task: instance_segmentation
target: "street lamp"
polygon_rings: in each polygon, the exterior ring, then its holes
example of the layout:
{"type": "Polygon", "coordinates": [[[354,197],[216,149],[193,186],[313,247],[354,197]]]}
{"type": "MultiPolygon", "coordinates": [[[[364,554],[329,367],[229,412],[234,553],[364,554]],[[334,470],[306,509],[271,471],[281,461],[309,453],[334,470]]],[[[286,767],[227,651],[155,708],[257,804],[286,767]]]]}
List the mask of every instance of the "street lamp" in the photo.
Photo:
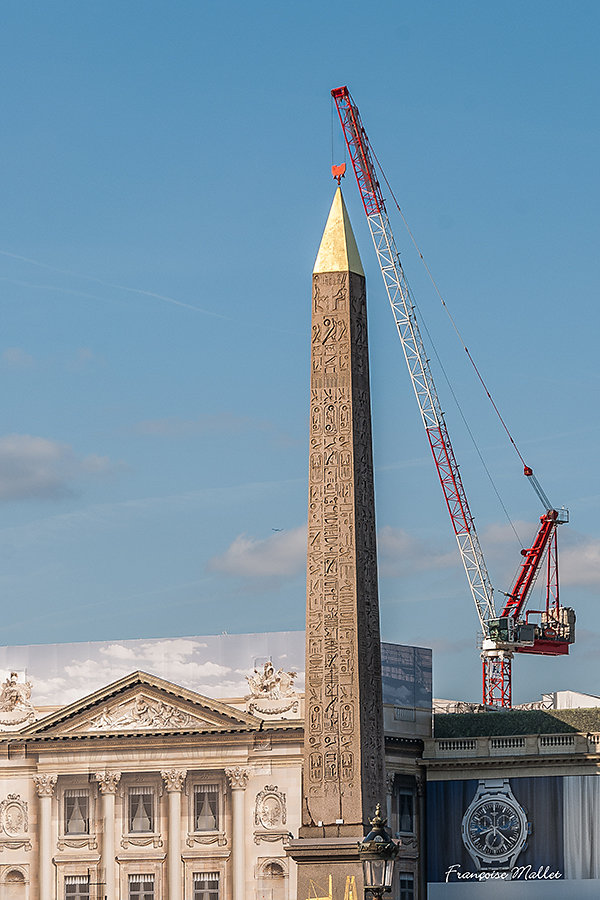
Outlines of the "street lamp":
{"type": "Polygon", "coordinates": [[[365,898],[369,895],[373,898],[382,898],[384,894],[391,891],[395,858],[399,849],[399,844],[393,841],[390,834],[384,828],[387,820],[381,817],[381,806],[377,804],[374,818],[370,820],[372,829],[358,845],[359,853],[363,868],[365,898]]]}

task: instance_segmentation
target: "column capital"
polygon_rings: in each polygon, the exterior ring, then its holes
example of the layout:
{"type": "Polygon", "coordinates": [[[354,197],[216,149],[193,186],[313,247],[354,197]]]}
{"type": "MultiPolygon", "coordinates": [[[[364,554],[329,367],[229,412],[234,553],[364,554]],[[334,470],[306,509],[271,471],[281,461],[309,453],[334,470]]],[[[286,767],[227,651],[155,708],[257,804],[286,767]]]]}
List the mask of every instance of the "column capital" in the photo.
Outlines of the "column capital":
{"type": "Polygon", "coordinates": [[[250,776],[249,769],[238,766],[229,768],[225,768],[225,773],[229,781],[230,787],[234,790],[245,790],[250,776]]]}
{"type": "Polygon", "coordinates": [[[95,773],[94,778],[98,782],[100,791],[103,794],[115,794],[121,777],[121,772],[111,772],[105,771],[101,772],[95,773]]]}
{"type": "Polygon", "coordinates": [[[187,772],[186,770],[174,769],[170,769],[168,770],[161,770],[160,774],[164,782],[167,793],[174,792],[182,792],[187,772]]]}
{"type": "Polygon", "coordinates": [[[33,779],[38,797],[52,797],[57,781],[58,776],[50,774],[41,774],[39,775],[34,775],[33,779]]]}
{"type": "Polygon", "coordinates": [[[385,786],[387,794],[392,794],[394,786],[396,776],[396,772],[387,772],[385,776],[385,786]]]}

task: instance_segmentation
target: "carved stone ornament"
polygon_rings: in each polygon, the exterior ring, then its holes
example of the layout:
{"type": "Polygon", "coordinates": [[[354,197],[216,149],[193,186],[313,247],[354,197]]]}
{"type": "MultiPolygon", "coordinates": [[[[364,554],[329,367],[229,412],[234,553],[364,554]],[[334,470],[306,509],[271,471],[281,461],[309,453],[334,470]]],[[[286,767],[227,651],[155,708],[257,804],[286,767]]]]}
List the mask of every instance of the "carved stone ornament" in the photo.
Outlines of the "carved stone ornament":
{"type": "Polygon", "coordinates": [[[121,773],[104,771],[104,772],[95,773],[94,778],[98,782],[100,791],[103,794],[115,794],[121,777],[121,773]]]}
{"type": "Polygon", "coordinates": [[[193,848],[195,844],[206,845],[216,843],[220,846],[227,846],[227,836],[223,833],[218,834],[209,834],[205,835],[193,834],[188,834],[186,840],[186,844],[189,848],[193,848]]]}
{"type": "Polygon", "coordinates": [[[127,836],[122,838],[121,843],[121,848],[126,849],[130,846],[136,846],[140,847],[147,846],[151,846],[155,849],[163,847],[163,841],[159,835],[154,834],[146,837],[137,837],[127,836]]]}
{"type": "Polygon", "coordinates": [[[35,775],[34,774],[33,779],[37,794],[40,797],[52,797],[57,781],[57,775],[45,774],[35,775]]]}
{"type": "Polygon", "coordinates": [[[287,817],[286,804],[286,796],[283,792],[279,791],[277,785],[266,785],[264,789],[259,792],[256,797],[254,822],[255,826],[267,829],[276,829],[286,824],[287,817]]]}
{"type": "Polygon", "coordinates": [[[280,701],[266,697],[263,699],[250,699],[247,705],[247,711],[251,714],[259,713],[263,716],[276,716],[288,712],[292,712],[297,713],[299,708],[299,702],[296,698],[286,701],[280,701]]]}
{"type": "Polygon", "coordinates": [[[35,720],[36,716],[35,708],[30,700],[32,688],[32,683],[28,681],[23,683],[18,683],[18,676],[17,672],[11,672],[10,676],[0,685],[0,730],[8,731],[35,720]]]}
{"type": "Polygon", "coordinates": [[[62,838],[58,840],[57,847],[59,850],[63,850],[67,848],[97,850],[98,848],[98,843],[94,835],[89,837],[80,839],[68,838],[62,838]]]}
{"type": "Polygon", "coordinates": [[[26,801],[21,800],[20,795],[16,794],[9,794],[6,799],[0,803],[0,830],[5,833],[12,836],[18,834],[22,834],[28,832],[28,805],[26,801]]]}
{"type": "Polygon", "coordinates": [[[258,845],[262,842],[273,843],[284,840],[288,835],[288,831],[274,832],[265,832],[254,831],[254,842],[258,845]]]}
{"type": "Polygon", "coordinates": [[[226,768],[225,773],[229,780],[230,785],[233,790],[242,790],[246,788],[249,778],[249,770],[239,766],[230,768],[226,768]]]}
{"type": "Polygon", "coordinates": [[[23,848],[27,851],[32,849],[31,842],[27,836],[28,828],[28,804],[17,794],[10,794],[0,804],[0,852],[5,849],[19,849],[23,848]]]}
{"type": "Polygon", "coordinates": [[[296,671],[285,672],[280,667],[276,672],[271,661],[267,661],[264,665],[262,671],[255,669],[253,675],[246,676],[251,692],[251,697],[260,698],[279,699],[294,696],[295,692],[293,686],[294,680],[297,676],[296,671]]]}
{"type": "Polygon", "coordinates": [[[167,792],[182,792],[187,773],[186,770],[181,770],[173,769],[171,770],[162,770],[160,774],[165,784],[167,792]]]}
{"type": "Polygon", "coordinates": [[[196,724],[199,720],[180,709],[161,701],[154,700],[140,696],[128,703],[111,710],[106,708],[91,720],[87,727],[89,731],[118,730],[132,730],[162,728],[183,728],[196,724]]]}

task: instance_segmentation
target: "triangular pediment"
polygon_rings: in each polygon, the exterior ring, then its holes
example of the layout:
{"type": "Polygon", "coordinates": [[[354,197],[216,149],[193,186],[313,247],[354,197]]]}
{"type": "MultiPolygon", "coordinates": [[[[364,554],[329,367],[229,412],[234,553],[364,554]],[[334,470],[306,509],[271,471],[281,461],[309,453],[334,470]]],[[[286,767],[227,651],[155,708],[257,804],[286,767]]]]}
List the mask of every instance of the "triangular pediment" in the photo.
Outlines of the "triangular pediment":
{"type": "Polygon", "coordinates": [[[58,737],[177,732],[205,732],[260,728],[260,720],[232,707],[143,672],[136,672],[39,720],[20,732],[23,736],[58,737]]]}

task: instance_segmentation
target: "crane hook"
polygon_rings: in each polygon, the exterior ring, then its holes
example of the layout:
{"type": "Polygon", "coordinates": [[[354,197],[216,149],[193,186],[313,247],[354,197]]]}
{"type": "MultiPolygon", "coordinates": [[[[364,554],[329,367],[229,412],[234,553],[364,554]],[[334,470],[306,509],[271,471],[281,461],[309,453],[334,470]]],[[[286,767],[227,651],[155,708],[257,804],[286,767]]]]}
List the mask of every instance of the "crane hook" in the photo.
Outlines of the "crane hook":
{"type": "Polygon", "coordinates": [[[339,187],[341,183],[341,178],[345,176],[346,164],[342,163],[341,165],[332,165],[332,177],[337,181],[339,187]]]}

